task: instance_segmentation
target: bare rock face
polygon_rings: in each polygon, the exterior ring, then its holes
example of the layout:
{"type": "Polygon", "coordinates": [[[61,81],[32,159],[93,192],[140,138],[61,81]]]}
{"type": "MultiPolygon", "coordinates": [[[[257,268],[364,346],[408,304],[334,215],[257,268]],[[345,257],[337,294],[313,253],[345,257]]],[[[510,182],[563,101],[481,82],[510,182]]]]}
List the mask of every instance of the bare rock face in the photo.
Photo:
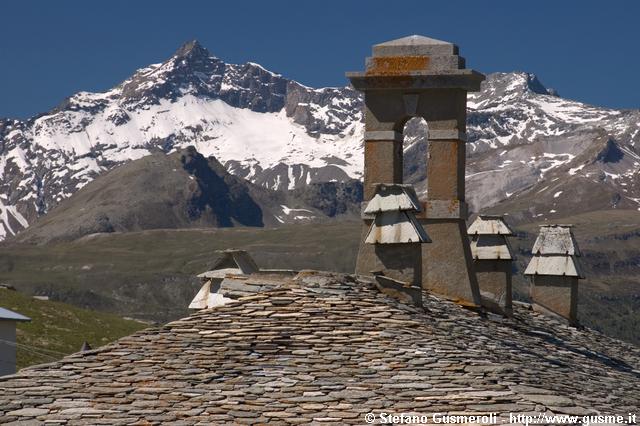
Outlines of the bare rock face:
{"type": "Polygon", "coordinates": [[[363,198],[363,190],[362,183],[358,180],[352,180],[344,182],[327,182],[304,186],[291,191],[293,195],[309,205],[319,210],[329,217],[333,217],[345,214],[350,214],[357,217],[360,213],[360,203],[363,198]]]}
{"type": "Polygon", "coordinates": [[[294,122],[304,126],[310,134],[320,135],[324,134],[339,135],[344,133],[351,123],[360,121],[362,102],[360,93],[349,87],[312,89],[290,80],[287,87],[287,100],[285,108],[286,114],[292,118],[294,122]]]}
{"type": "Polygon", "coordinates": [[[173,57],[161,64],[154,65],[137,71],[132,77],[119,85],[118,90],[114,95],[122,100],[120,104],[131,110],[151,104],[158,104],[163,99],[176,100],[187,92],[207,97],[212,97],[219,93],[223,78],[226,65],[223,61],[211,56],[208,51],[196,41],[191,41],[180,47],[173,57]]]}
{"type": "MultiPolygon", "coordinates": [[[[168,153],[193,145],[204,157],[215,156],[231,173],[272,190],[287,191],[322,182],[345,182],[362,177],[362,96],[350,87],[312,89],[254,64],[229,64],[214,56],[195,40],[184,45],[169,60],[137,70],[132,76],[105,93],[79,92],[50,111],[27,120],[0,119],[0,239],[16,234],[97,177],[121,165],[161,150],[168,153]]],[[[612,110],[563,99],[533,75],[519,72],[490,74],[479,93],[469,94],[467,136],[467,199],[473,211],[491,208],[501,210],[514,209],[523,218],[554,218],[576,209],[571,196],[588,187],[588,208],[639,208],[640,192],[637,182],[640,133],[640,112],[636,110],[612,110]]],[[[426,130],[423,125],[412,124],[406,128],[405,159],[405,179],[424,192],[426,173],[426,130]]]]}

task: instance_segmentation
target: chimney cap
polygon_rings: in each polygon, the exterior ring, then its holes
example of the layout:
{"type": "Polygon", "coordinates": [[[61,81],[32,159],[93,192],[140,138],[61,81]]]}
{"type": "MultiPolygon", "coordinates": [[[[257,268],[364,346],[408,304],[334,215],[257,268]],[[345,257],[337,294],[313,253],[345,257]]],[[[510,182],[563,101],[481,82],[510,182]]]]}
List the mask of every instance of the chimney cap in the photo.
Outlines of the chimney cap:
{"type": "Polygon", "coordinates": [[[408,36],[376,44],[372,48],[372,56],[377,57],[410,56],[439,56],[458,55],[459,47],[452,43],[440,40],[419,35],[408,36]]]}
{"type": "Polygon", "coordinates": [[[553,255],[576,256],[581,256],[581,254],[571,229],[571,225],[544,225],[540,227],[540,232],[531,251],[535,255],[553,255]]]}
{"type": "Polygon", "coordinates": [[[473,235],[505,235],[503,236],[513,235],[513,232],[501,215],[496,215],[480,214],[468,228],[468,234],[473,235]]]}
{"type": "Polygon", "coordinates": [[[404,184],[375,183],[375,195],[368,203],[364,213],[367,214],[376,214],[381,212],[402,211],[421,211],[420,203],[412,185],[404,184]]]}

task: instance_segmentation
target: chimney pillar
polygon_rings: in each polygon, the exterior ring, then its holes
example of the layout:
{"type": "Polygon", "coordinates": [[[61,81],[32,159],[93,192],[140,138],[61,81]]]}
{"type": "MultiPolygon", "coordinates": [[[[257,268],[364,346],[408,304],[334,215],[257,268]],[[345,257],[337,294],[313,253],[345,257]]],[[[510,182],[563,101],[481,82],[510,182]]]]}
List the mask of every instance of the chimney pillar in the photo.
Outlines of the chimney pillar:
{"type": "Polygon", "coordinates": [[[504,220],[503,216],[485,215],[479,215],[468,229],[468,233],[471,238],[471,250],[474,261],[474,267],[479,285],[483,306],[492,311],[508,315],[512,314],[512,264],[514,257],[510,246],[507,237],[514,234],[504,220]]]}
{"type": "Polygon", "coordinates": [[[578,314],[577,310],[578,296],[578,280],[584,278],[579,259],[581,255],[572,231],[572,225],[544,225],[540,227],[540,232],[534,244],[532,251],[533,256],[524,274],[530,276],[532,283],[531,296],[534,309],[546,314],[550,313],[558,315],[564,318],[572,325],[578,325],[578,314]]]}
{"type": "MultiPolygon", "coordinates": [[[[465,175],[466,126],[466,100],[468,91],[478,91],[485,76],[465,67],[465,59],[461,57],[455,44],[422,36],[414,35],[372,46],[372,57],[367,58],[364,72],[346,73],[354,88],[364,93],[365,136],[364,201],[369,202],[374,195],[372,184],[380,182],[403,184],[402,165],[402,146],[404,126],[413,117],[422,117],[428,124],[429,154],[424,160],[428,163],[428,198],[420,200],[421,210],[417,217],[419,223],[431,237],[432,244],[421,245],[421,284],[423,288],[465,305],[480,306],[481,300],[466,232],[465,175]]],[[[381,261],[376,249],[367,246],[365,242],[372,220],[363,214],[363,233],[356,266],[356,273],[370,274],[372,264],[381,261]]]]}

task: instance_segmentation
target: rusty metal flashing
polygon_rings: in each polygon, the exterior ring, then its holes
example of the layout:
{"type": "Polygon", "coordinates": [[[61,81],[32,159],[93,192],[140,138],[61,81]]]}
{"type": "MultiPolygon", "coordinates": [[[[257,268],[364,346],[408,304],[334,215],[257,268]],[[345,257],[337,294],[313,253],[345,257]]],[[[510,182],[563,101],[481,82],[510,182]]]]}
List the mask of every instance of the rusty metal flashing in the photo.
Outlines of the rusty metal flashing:
{"type": "Polygon", "coordinates": [[[411,304],[419,307],[423,307],[422,298],[422,292],[421,288],[415,287],[406,282],[393,279],[385,276],[380,271],[371,271],[375,278],[375,284],[377,289],[383,293],[404,303],[411,304]]]}

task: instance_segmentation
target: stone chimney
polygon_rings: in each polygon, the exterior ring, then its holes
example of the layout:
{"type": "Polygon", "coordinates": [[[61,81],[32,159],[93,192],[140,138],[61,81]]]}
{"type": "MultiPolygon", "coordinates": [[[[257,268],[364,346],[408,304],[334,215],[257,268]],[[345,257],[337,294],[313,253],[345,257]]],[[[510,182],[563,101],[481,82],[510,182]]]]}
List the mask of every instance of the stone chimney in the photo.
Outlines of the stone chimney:
{"type": "Polygon", "coordinates": [[[578,297],[578,280],[584,278],[579,259],[581,254],[572,232],[572,225],[544,225],[540,227],[540,233],[534,244],[532,251],[533,256],[524,274],[530,276],[532,281],[532,288],[531,295],[534,309],[546,313],[556,314],[568,320],[570,324],[577,325],[578,321],[577,309],[578,297]]]}
{"type": "MultiPolygon", "coordinates": [[[[370,201],[374,195],[374,184],[381,182],[403,184],[403,133],[406,122],[414,117],[422,117],[428,124],[429,153],[425,157],[428,173],[427,187],[428,198],[420,200],[421,208],[417,218],[433,242],[421,245],[421,284],[423,288],[463,304],[479,307],[481,300],[466,230],[465,175],[466,125],[466,109],[467,91],[479,91],[483,75],[467,67],[455,44],[418,35],[412,35],[373,46],[371,57],[366,59],[364,72],[346,73],[354,88],[364,93],[365,132],[364,137],[364,202],[370,201]]],[[[363,232],[356,265],[356,273],[367,274],[378,264],[398,261],[392,257],[380,258],[380,245],[371,246],[365,242],[373,219],[364,215],[363,232]]],[[[395,264],[392,269],[408,266],[395,264]]]]}
{"type": "Polygon", "coordinates": [[[202,287],[191,302],[188,308],[197,310],[210,308],[228,303],[231,299],[223,295],[222,288],[222,283],[227,276],[250,275],[259,271],[258,266],[248,252],[244,250],[231,249],[227,250],[217,251],[218,257],[211,270],[198,275],[202,280],[202,287]]]}
{"type": "Polygon", "coordinates": [[[504,220],[503,216],[485,215],[479,215],[468,229],[468,233],[472,239],[471,244],[471,251],[474,262],[474,267],[479,285],[483,306],[493,311],[510,315],[512,311],[512,262],[514,258],[507,237],[514,234],[504,220]]]}
{"type": "Polygon", "coordinates": [[[412,185],[392,184],[375,184],[375,194],[364,211],[364,215],[371,218],[371,224],[364,239],[366,244],[375,246],[374,251],[375,255],[371,260],[371,270],[367,272],[386,276],[393,279],[406,282],[413,286],[420,288],[422,275],[421,244],[431,242],[423,228],[414,216],[421,208],[412,185]]]}

